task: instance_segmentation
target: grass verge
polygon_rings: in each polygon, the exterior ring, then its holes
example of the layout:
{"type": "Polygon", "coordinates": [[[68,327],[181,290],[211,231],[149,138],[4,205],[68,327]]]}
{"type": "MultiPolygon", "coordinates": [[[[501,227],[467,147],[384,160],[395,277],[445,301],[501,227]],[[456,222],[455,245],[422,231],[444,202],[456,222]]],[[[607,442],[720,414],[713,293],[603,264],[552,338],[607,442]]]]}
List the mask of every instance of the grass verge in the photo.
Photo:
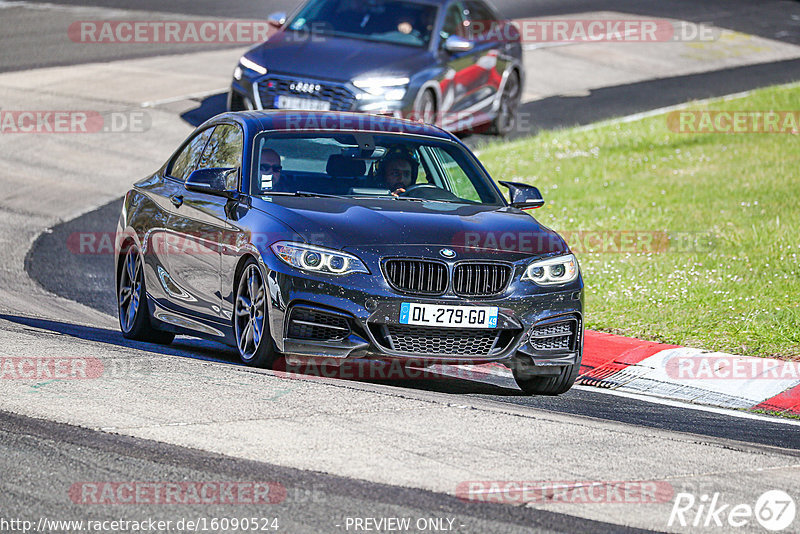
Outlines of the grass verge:
{"type": "MultiPolygon", "coordinates": [[[[746,355],[797,357],[800,351],[800,133],[677,133],[670,128],[666,114],[631,122],[599,124],[593,127],[544,132],[517,142],[491,145],[481,150],[481,159],[496,179],[528,182],[539,187],[548,204],[532,214],[542,223],[564,234],[579,257],[586,284],[586,328],[659,341],[746,355]]],[[[800,86],[764,88],[741,98],[686,106],[690,110],[765,111],[800,111],[800,86]]]]}

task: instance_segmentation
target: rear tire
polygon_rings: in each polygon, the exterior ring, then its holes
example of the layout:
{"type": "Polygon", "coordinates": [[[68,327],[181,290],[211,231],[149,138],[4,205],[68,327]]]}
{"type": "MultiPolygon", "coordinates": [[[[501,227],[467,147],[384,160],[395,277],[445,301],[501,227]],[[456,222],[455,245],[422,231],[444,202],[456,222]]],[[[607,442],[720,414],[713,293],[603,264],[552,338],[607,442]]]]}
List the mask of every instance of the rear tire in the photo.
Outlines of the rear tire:
{"type": "Polygon", "coordinates": [[[269,320],[267,304],[268,293],[261,270],[252,258],[244,266],[236,283],[233,322],[235,337],[240,358],[246,365],[263,368],[272,368],[278,356],[269,328],[269,320]]]}
{"type": "Polygon", "coordinates": [[[514,69],[509,75],[506,81],[501,98],[501,102],[495,118],[492,123],[489,133],[501,136],[507,136],[515,129],[517,122],[516,116],[522,93],[519,73],[514,69]]]}
{"type": "Polygon", "coordinates": [[[549,376],[538,376],[527,373],[524,368],[516,366],[512,369],[513,375],[517,384],[523,392],[529,395],[543,395],[552,396],[561,394],[567,392],[573,385],[578,375],[580,367],[580,360],[574,364],[563,367],[559,375],[549,376]]]}
{"type": "Polygon", "coordinates": [[[145,286],[142,257],[137,246],[133,244],[126,249],[118,278],[117,291],[118,314],[122,333],[126,339],[162,344],[169,344],[174,340],[175,334],[158,330],[152,326],[147,303],[147,295],[145,286]]]}

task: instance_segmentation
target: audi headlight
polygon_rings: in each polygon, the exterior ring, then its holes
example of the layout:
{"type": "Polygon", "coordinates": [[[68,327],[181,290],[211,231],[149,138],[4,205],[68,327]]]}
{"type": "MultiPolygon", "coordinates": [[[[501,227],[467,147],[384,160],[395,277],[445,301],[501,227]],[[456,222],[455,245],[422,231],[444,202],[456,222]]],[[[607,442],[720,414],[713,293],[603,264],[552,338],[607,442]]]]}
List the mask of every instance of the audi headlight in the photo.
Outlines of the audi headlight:
{"type": "Polygon", "coordinates": [[[311,272],[338,275],[345,275],[358,272],[369,273],[369,271],[360,259],[353,255],[325,248],[300,243],[286,242],[277,242],[270,247],[279,259],[295,268],[311,272]]]}
{"type": "Polygon", "coordinates": [[[239,59],[239,65],[245,68],[255,72],[261,75],[265,75],[268,72],[266,68],[251,60],[243,56],[239,59]]]}
{"type": "Polygon", "coordinates": [[[575,280],[579,273],[579,269],[577,261],[572,253],[567,255],[561,256],[535,261],[528,266],[522,278],[524,280],[529,280],[539,285],[554,285],[567,283],[575,280]]]}
{"type": "Polygon", "coordinates": [[[406,94],[407,86],[410,80],[406,77],[376,77],[372,78],[365,78],[354,80],[353,85],[373,96],[382,97],[386,100],[402,100],[406,94]]]}

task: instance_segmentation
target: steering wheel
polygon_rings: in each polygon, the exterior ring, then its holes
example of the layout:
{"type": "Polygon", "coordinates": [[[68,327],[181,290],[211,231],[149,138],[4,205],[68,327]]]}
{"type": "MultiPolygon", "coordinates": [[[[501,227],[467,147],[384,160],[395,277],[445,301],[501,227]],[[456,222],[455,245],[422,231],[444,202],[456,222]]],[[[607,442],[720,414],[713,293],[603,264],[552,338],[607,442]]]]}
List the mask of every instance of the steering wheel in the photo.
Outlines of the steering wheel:
{"type": "Polygon", "coordinates": [[[429,183],[424,183],[422,184],[415,184],[408,187],[405,192],[400,194],[400,196],[407,197],[411,196],[425,200],[433,200],[450,201],[458,199],[458,197],[448,190],[429,183]]]}
{"type": "Polygon", "coordinates": [[[402,195],[407,195],[412,192],[416,190],[425,189],[442,189],[437,186],[432,184],[427,183],[425,184],[415,184],[408,187],[402,195]]]}

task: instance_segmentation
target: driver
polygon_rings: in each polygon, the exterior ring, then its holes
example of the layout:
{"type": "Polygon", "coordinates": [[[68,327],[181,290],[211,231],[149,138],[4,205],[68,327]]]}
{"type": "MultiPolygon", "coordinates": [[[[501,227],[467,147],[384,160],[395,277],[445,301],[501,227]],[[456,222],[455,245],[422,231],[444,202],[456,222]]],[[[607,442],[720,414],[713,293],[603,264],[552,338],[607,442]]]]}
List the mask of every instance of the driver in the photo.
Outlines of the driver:
{"type": "Polygon", "coordinates": [[[264,148],[261,152],[261,158],[259,166],[261,181],[261,190],[271,189],[280,191],[283,184],[281,178],[282,167],[280,155],[274,150],[269,148],[264,148]]]}
{"type": "Polygon", "coordinates": [[[406,192],[406,189],[415,184],[417,177],[417,169],[418,165],[411,154],[406,149],[397,149],[392,151],[382,160],[378,169],[378,177],[395,197],[406,192]]]}

